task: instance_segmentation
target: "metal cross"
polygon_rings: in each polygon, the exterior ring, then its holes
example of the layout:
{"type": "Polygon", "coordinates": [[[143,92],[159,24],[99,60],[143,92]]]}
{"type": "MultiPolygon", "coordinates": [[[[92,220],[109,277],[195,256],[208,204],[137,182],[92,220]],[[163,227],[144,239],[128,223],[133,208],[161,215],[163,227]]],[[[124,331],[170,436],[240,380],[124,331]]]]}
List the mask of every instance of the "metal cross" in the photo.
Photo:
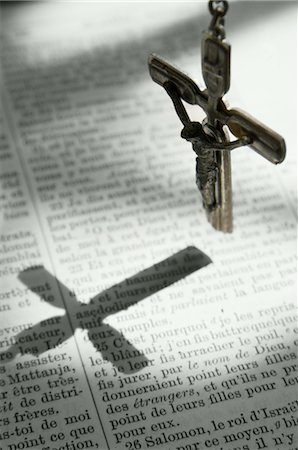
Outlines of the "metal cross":
{"type": "Polygon", "coordinates": [[[228,9],[228,1],[209,1],[209,9],[212,15],[212,19],[208,31],[204,31],[202,37],[202,73],[207,89],[203,91],[185,74],[162,58],[154,54],[149,57],[149,69],[152,79],[163,87],[171,98],[177,113],[184,127],[181,133],[181,137],[191,142],[193,149],[197,156],[196,161],[196,181],[202,196],[203,204],[209,221],[215,229],[225,232],[233,232],[232,207],[231,162],[230,151],[238,147],[248,145],[257,152],[271,162],[275,164],[281,163],[285,157],[286,151],[284,139],[278,134],[241,110],[237,109],[228,109],[222,99],[223,95],[230,89],[230,46],[225,40],[224,17],[228,9]],[[182,100],[193,105],[199,105],[205,112],[207,116],[202,123],[191,121],[183,104],[182,100]],[[237,140],[230,142],[227,127],[237,140]]]}

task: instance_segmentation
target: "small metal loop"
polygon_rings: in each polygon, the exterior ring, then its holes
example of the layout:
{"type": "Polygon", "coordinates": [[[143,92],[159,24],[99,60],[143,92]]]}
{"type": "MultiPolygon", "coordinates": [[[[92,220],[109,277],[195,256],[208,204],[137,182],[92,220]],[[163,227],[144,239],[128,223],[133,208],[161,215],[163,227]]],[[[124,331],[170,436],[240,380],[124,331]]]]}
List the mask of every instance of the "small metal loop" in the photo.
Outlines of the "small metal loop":
{"type": "Polygon", "coordinates": [[[219,39],[224,40],[226,36],[224,25],[223,23],[218,23],[220,24],[216,24],[216,25],[212,31],[214,31],[215,34],[219,39]]]}
{"type": "Polygon", "coordinates": [[[221,40],[225,39],[224,18],[225,15],[228,9],[228,2],[226,1],[209,1],[209,9],[213,17],[212,16],[211,22],[209,28],[210,31],[221,40]],[[214,7],[214,3],[218,5],[218,8],[214,7]]]}
{"type": "Polygon", "coordinates": [[[210,0],[209,3],[209,10],[212,15],[217,15],[223,17],[227,12],[229,7],[228,2],[229,1],[223,0],[210,0]]]}

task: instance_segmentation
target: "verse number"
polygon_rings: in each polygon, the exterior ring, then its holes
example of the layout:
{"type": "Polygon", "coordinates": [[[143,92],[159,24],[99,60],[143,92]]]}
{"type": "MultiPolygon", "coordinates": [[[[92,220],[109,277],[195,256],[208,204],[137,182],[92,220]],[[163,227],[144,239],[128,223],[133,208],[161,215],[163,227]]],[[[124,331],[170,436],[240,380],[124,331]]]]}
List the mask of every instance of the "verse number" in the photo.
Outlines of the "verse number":
{"type": "Polygon", "coordinates": [[[126,442],[125,447],[129,449],[130,450],[137,450],[141,449],[142,446],[141,445],[139,441],[140,440],[135,440],[132,442],[126,442]]]}

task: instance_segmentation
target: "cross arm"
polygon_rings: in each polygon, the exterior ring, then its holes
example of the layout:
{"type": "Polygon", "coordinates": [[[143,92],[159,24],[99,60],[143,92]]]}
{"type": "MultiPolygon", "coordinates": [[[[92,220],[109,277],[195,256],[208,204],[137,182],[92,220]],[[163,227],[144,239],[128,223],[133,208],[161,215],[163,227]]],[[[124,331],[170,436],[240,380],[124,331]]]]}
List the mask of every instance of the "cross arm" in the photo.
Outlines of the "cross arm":
{"type": "Polygon", "coordinates": [[[151,266],[145,269],[104,291],[100,294],[92,298],[90,302],[94,305],[102,304],[101,319],[104,319],[110,315],[129,308],[135,304],[169,286],[196,271],[213,262],[210,258],[200,250],[193,246],[190,246],[151,266]]]}
{"type": "Polygon", "coordinates": [[[237,108],[228,110],[226,107],[224,112],[226,125],[228,126],[233,135],[237,136],[239,138],[246,136],[250,137],[253,141],[249,145],[259,154],[274,164],[279,164],[285,159],[286,153],[286,147],[283,137],[245,112],[237,108]]]}
{"type": "MultiPolygon", "coordinates": [[[[285,141],[280,135],[252,117],[239,109],[227,109],[223,101],[221,100],[216,111],[216,119],[223,125],[227,125],[232,133],[239,139],[247,136],[251,141],[249,146],[269,161],[275,164],[281,163],[284,159],[286,154],[285,141]]],[[[188,103],[193,105],[198,104],[205,112],[208,107],[208,90],[201,91],[193,80],[178,69],[159,56],[151,54],[148,61],[150,75],[155,82],[164,87],[165,83],[170,82],[174,84],[181,99],[188,103]]]]}
{"type": "Polygon", "coordinates": [[[181,98],[186,102],[193,105],[197,104],[206,111],[208,100],[208,95],[206,91],[201,91],[195,82],[188,76],[179,69],[162,58],[152,53],[148,58],[149,72],[154,82],[162,86],[167,82],[171,82],[175,84],[181,98]]]}

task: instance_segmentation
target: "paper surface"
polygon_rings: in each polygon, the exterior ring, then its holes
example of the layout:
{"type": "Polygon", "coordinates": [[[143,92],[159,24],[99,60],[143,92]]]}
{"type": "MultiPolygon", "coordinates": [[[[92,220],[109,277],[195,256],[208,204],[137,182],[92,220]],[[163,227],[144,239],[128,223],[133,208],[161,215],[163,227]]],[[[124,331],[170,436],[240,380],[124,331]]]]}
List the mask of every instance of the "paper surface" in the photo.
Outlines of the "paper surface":
{"type": "MultiPolygon", "coordinates": [[[[230,236],[214,231],[207,222],[195,183],[195,157],[190,146],[179,137],[181,127],[166,92],[149,79],[146,62],[149,52],[159,53],[195,76],[200,72],[199,40],[210,19],[205,4],[139,4],[27,3],[3,7],[1,40],[2,82],[0,193],[0,338],[1,414],[0,449],[36,448],[44,450],[97,448],[102,449],[254,449],[268,448],[291,449],[296,447],[297,375],[296,270],[296,155],[295,54],[296,5],[292,2],[276,3],[251,3],[233,4],[227,19],[227,36],[233,47],[231,105],[245,109],[285,137],[288,153],[285,163],[275,167],[248,148],[232,152],[233,176],[234,232],[230,236]],[[282,95],[276,95],[276,85],[281,85],[282,95]]],[[[192,108],[193,118],[202,120],[203,112],[192,108]]]]}

